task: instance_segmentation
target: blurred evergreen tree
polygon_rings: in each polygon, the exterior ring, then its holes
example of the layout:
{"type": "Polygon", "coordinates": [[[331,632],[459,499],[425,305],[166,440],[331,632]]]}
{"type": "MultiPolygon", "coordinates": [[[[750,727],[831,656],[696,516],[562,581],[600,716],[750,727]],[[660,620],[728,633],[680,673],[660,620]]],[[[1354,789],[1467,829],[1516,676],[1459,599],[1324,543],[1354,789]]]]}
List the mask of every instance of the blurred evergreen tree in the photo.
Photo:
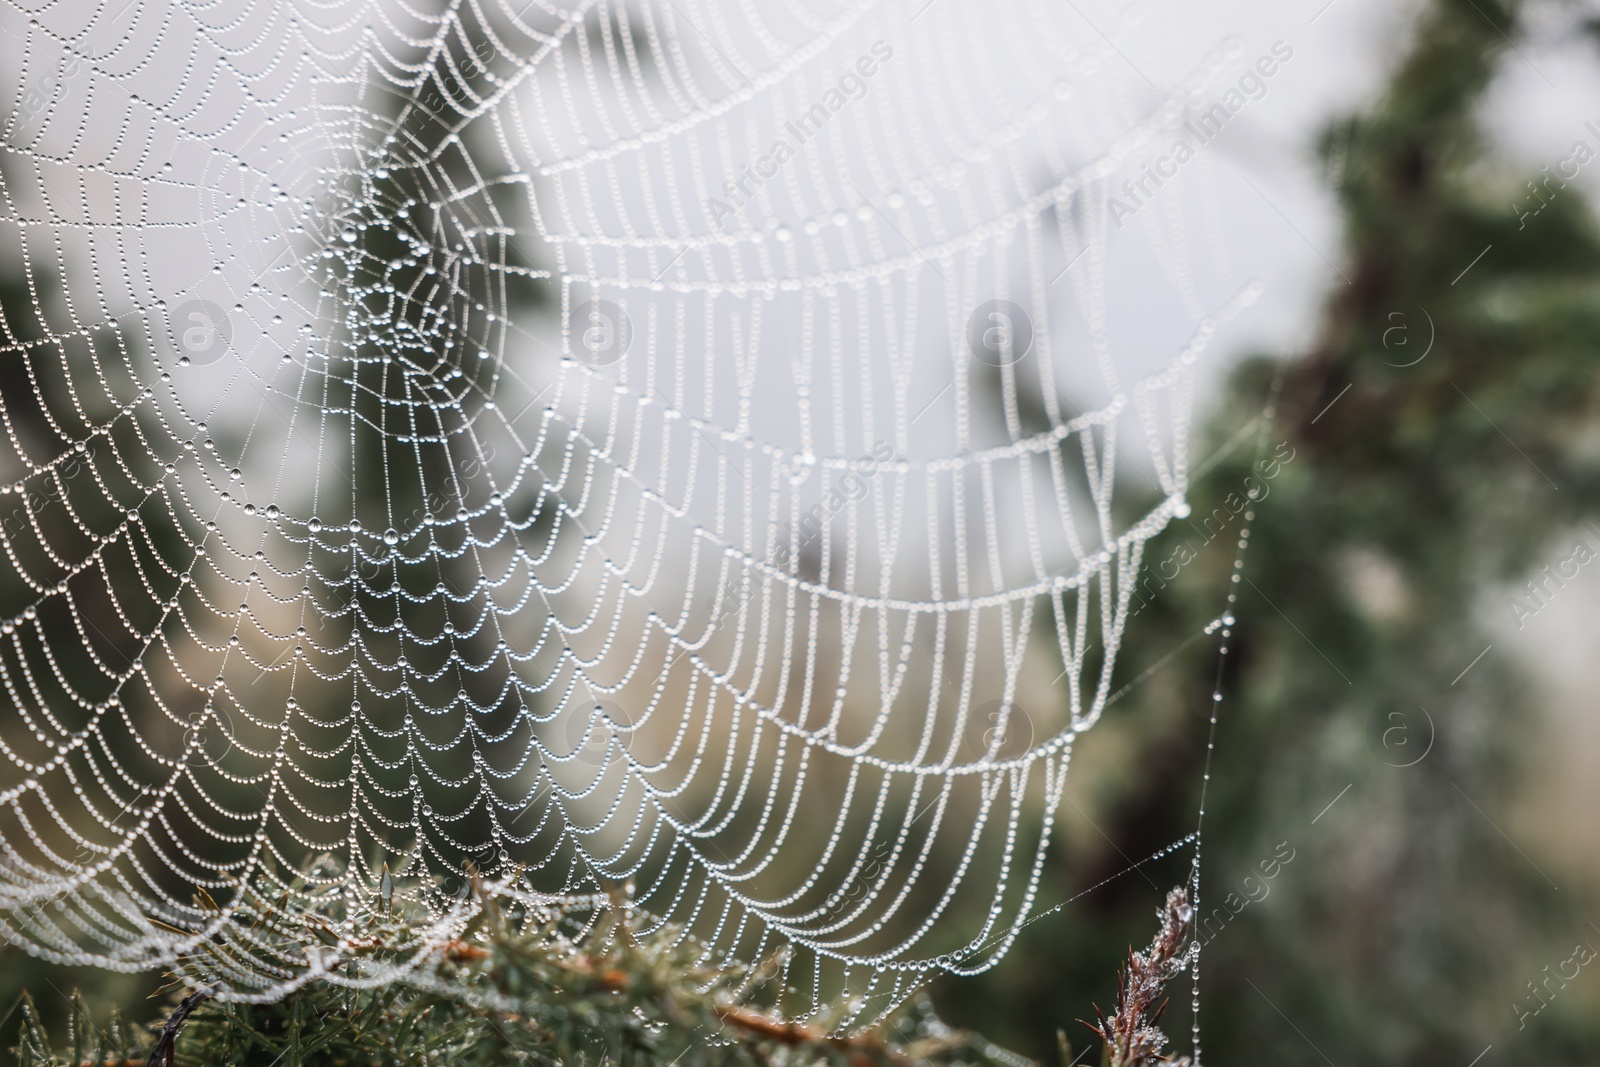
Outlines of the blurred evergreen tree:
{"type": "MultiPolygon", "coordinates": [[[[1600,1029],[1573,994],[1531,1020],[1515,1014],[1542,968],[1585,937],[1581,889],[1558,890],[1500,830],[1537,719],[1529,689],[1505,656],[1482,652],[1481,609],[1489,593],[1565,553],[1562,534],[1600,510],[1600,456],[1591,429],[1600,410],[1600,232],[1579,195],[1555,196],[1532,218],[1507,208],[1527,187],[1489,160],[1475,111],[1517,32],[1522,6],[1512,0],[1433,0],[1421,13],[1409,51],[1379,102],[1329,130],[1320,147],[1344,215],[1344,274],[1327,304],[1314,346],[1287,362],[1250,359],[1234,373],[1205,450],[1226,449],[1191,494],[1197,515],[1150,547],[1155,561],[1184,541],[1216,542],[1143,608],[1129,665],[1182,650],[1098,727],[1127,743],[1121,773],[1096,776],[1107,848],[1062,850],[1050,876],[1062,897],[1095,884],[1193,829],[1216,663],[1213,645],[1184,642],[1218,612],[1241,524],[1209,536],[1206,508],[1262,478],[1243,426],[1254,426],[1279,464],[1253,514],[1208,804],[1201,925],[1276,857],[1270,899],[1202,929],[1206,1055],[1221,1063],[1471,1063],[1490,1043],[1519,1061],[1586,1063],[1600,1047],[1600,1029]],[[1255,422],[1275,396],[1272,422],[1255,422]]],[[[1114,995],[1113,967],[1126,945],[1147,940],[1151,911],[1183,869],[1168,863],[1158,890],[1129,875],[1067,907],[986,977],[938,987],[947,1014],[1040,1057],[1056,1053],[1043,1037],[1114,995]]],[[[395,1055],[411,1040],[427,1055],[573,1061],[586,1054],[561,1044],[562,1027],[531,1031],[515,1050],[484,1027],[507,1020],[444,994],[358,994],[314,985],[277,1006],[201,1009],[192,1048],[242,1063],[267,1048],[316,1063],[309,1021],[344,1055],[395,1055]]],[[[714,1017],[712,1002],[679,987],[707,975],[662,975],[650,950],[616,938],[562,960],[531,955],[512,936],[496,935],[497,958],[471,981],[528,980],[552,1018],[584,1019],[608,1036],[588,1052],[650,1063],[711,1058],[682,1020],[714,1017]]],[[[984,1058],[968,1044],[916,1045],[942,1027],[920,1015],[906,1044],[853,1048],[797,1033],[749,1033],[725,1047],[729,1060],[984,1058]]],[[[477,962],[444,955],[441,968],[477,962]]]]}
{"type": "MultiPolygon", "coordinates": [[[[1151,544],[1150,562],[1212,542],[1166,589],[1154,584],[1125,653],[1130,675],[1197,632],[1222,609],[1243,521],[1205,523],[1225,495],[1257,488],[1206,809],[1202,925],[1204,1051],[1218,1063],[1469,1064],[1490,1044],[1523,1062],[1592,1063],[1600,1028],[1578,990],[1535,1017],[1530,985],[1592,935],[1582,888],[1552,882],[1505,829],[1507,804],[1530,770],[1538,726],[1535,690],[1500,648],[1485,656],[1484,606],[1503,611],[1504,590],[1572,552],[1571,530],[1600,511],[1600,374],[1600,237],[1584,197],[1542,171],[1539,190],[1493,161],[1476,110],[1501,63],[1527,61],[1513,48],[1523,5],[1505,0],[1436,0],[1422,9],[1406,56],[1374,106],[1331,127],[1319,146],[1343,216],[1343,265],[1311,348],[1285,361],[1248,359],[1232,376],[1200,457],[1234,444],[1190,494],[1196,513],[1151,544]],[[1267,885],[1257,869],[1285,842],[1295,855],[1267,885]],[[1255,464],[1252,425],[1264,434],[1270,479],[1255,464]],[[1265,427],[1254,421],[1277,389],[1274,419],[1265,427]]],[[[1105,849],[1058,852],[1057,888],[1065,898],[1193,830],[1217,663],[1214,641],[1192,643],[1102,723],[1127,743],[1120,772],[1097,776],[1105,849]]],[[[952,1013],[1029,1052],[1042,1052],[1040,1019],[1066,1026],[1109,992],[1102,962],[1136,941],[1159,894],[1132,874],[1076,903],[1051,927],[1063,940],[1027,937],[988,979],[946,988],[952,1013]]]]}

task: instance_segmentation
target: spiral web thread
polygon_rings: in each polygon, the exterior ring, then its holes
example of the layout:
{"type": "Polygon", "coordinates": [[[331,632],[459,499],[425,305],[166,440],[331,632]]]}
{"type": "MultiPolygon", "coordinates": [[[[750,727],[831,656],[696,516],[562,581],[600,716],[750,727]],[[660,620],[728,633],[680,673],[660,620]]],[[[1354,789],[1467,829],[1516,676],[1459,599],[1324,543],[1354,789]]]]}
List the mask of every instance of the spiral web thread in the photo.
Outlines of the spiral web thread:
{"type": "Polygon", "coordinates": [[[209,944],[227,996],[268,999],[313,976],[377,983],[406,970],[329,969],[360,908],[410,906],[429,944],[455,935],[480,905],[464,888],[469,864],[492,893],[580,917],[625,894],[643,925],[675,929],[709,960],[784,958],[785,1013],[801,1017],[844,995],[861,1021],[891,1008],[932,971],[978,972],[1003,954],[1030,912],[1074,741],[1104,709],[1145,541],[1183,514],[1191,368],[1215,330],[1254,290],[1203,301],[1188,251],[1209,190],[1205,159],[1122,233],[1156,269],[1140,283],[1189,312],[1193,336],[1148,356],[1112,354],[1106,202],[1115,182],[1187,117],[1222,58],[1155,91],[1111,44],[1141,13],[1038,3],[582,4],[135,3],[0,13],[17,85],[5,121],[0,232],[15,255],[4,285],[0,674],[8,699],[0,739],[0,922],[11,941],[47,958],[129,969],[170,962],[209,944]],[[1112,507],[1119,425],[1133,419],[1152,483],[1112,507]]]}

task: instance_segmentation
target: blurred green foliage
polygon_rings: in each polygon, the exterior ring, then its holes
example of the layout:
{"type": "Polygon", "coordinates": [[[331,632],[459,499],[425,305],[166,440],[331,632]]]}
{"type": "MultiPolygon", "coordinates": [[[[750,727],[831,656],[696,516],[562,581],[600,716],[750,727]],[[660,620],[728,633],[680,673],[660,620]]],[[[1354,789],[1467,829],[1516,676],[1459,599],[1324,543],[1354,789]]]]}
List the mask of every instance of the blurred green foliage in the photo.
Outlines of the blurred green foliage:
{"type": "MultiPolygon", "coordinates": [[[[1407,53],[1375,106],[1330,128],[1319,147],[1344,218],[1342,264],[1311,346],[1288,360],[1249,359],[1233,374],[1201,455],[1231,447],[1190,494],[1196,514],[1151,545],[1150,560],[1170,559],[1177,544],[1210,545],[1164,589],[1154,589],[1130,634],[1127,677],[1184,642],[1222,609],[1243,521],[1204,523],[1229,493],[1257,490],[1239,594],[1206,811],[1202,921],[1234,895],[1203,955],[1201,1012],[1206,1054],[1221,1063],[1469,1064],[1490,1044],[1518,1062],[1591,1063],[1600,1049],[1593,994],[1574,989],[1531,1019],[1529,981],[1594,933],[1585,921],[1593,888],[1545,877],[1559,860],[1506,836],[1506,810],[1540,755],[1538,693],[1503,650],[1486,655],[1485,600],[1570,551],[1569,530],[1600,511],[1600,235],[1583,197],[1571,192],[1525,219],[1507,205],[1531,199],[1523,176],[1495,164],[1479,129],[1478,106],[1501,64],[1514,60],[1520,5],[1489,0],[1439,0],[1424,7],[1407,53]],[[1267,883],[1256,871],[1285,843],[1298,857],[1267,883]],[[1263,432],[1268,459],[1292,455],[1265,478],[1250,443],[1263,432]]],[[[1064,899],[1193,830],[1217,660],[1214,640],[1192,643],[1115,710],[1118,769],[1095,775],[1096,846],[1059,850],[1051,889],[1064,899]]],[[[941,1002],[960,1020],[982,1019],[996,1038],[1038,1054],[1047,1023],[1062,1026],[1108,992],[1103,959],[1135,942],[1160,892],[1131,874],[1063,910],[983,980],[940,988],[941,1002]]]]}
{"type": "MultiPolygon", "coordinates": [[[[1423,8],[1404,58],[1376,104],[1330,128],[1319,147],[1345,221],[1340,273],[1309,348],[1286,361],[1248,359],[1234,372],[1201,454],[1216,457],[1190,494],[1196,514],[1151,545],[1148,560],[1168,559],[1180,543],[1207,546],[1143,606],[1124,653],[1128,677],[1160,665],[1095,731],[1097,771],[1072,783],[1097,820],[1056,851],[1040,900],[1072,902],[1033,925],[1001,965],[983,977],[936,984],[941,1014],[1032,1056],[1055,1058],[1056,1034],[1116,995],[1115,968],[1129,944],[1143,943],[1167,888],[1187,878],[1187,853],[1128,868],[1194,830],[1218,664],[1214,640],[1191,640],[1222,608],[1223,589],[1239,593],[1205,816],[1203,935],[1201,1020],[1206,1054],[1220,1063],[1469,1064],[1491,1044],[1510,1059],[1554,1064],[1591,1062],[1600,1052],[1593,995],[1574,991],[1534,1017],[1518,1017],[1532,979],[1584,937],[1592,888],[1546,878],[1551,859],[1505,835],[1505,814],[1541,743],[1536,693],[1505,654],[1490,654],[1481,612],[1487,590],[1526,579],[1579,521],[1600,514],[1600,231],[1580,196],[1555,197],[1534,219],[1512,212],[1528,177],[1497,166],[1479,128],[1478,108],[1496,72],[1511,59],[1523,5],[1505,0],[1434,0],[1423,8]],[[1257,488],[1248,514],[1205,525],[1231,492],[1257,488]],[[1241,582],[1231,582],[1240,530],[1250,526],[1241,582]]],[[[320,1041],[321,1062],[570,1062],[609,1055],[639,1063],[850,1060],[853,1051],[746,1032],[746,1045],[705,1045],[713,1002],[685,990],[707,976],[659,969],[673,960],[603,934],[600,954],[515,959],[516,939],[497,934],[494,961],[441,959],[490,985],[520,967],[547,968],[537,985],[550,1018],[580,1019],[600,1043],[581,1050],[545,1021],[508,1037],[499,1015],[452,991],[346,990],[315,984],[275,1007],[202,1007],[178,1051],[207,1050],[208,1062],[299,1061],[320,1041]],[[604,986],[607,968],[626,978],[618,989],[604,986]]],[[[15,956],[1,982],[9,1006],[24,983],[63,1008],[64,990],[81,981],[96,1010],[156,981],[67,971],[15,956]]],[[[919,1013],[912,1038],[871,1055],[983,1058],[919,1013]]]]}
{"type": "Polygon", "coordinates": [[[910,1067],[911,1063],[1017,1067],[1017,1061],[978,1036],[948,1029],[919,997],[876,1030],[848,1037],[835,1034],[847,1011],[799,1022],[777,1022],[760,1011],[780,970],[774,960],[752,967],[708,967],[698,960],[699,949],[668,927],[636,936],[624,900],[601,912],[596,923],[571,932],[559,913],[480,897],[483,908],[458,940],[435,946],[420,942],[413,919],[375,901],[360,921],[353,951],[328,963],[352,983],[312,982],[284,999],[264,1004],[216,1001],[205,986],[176,981],[160,1028],[128,1024],[116,1009],[106,1013],[74,995],[65,1019],[48,1022],[30,998],[23,998],[18,1057],[22,1067],[135,1064],[436,1065],[483,1067],[507,1064],[729,1067],[823,1065],[834,1067],[910,1067]],[[374,981],[371,976],[400,964],[407,972],[405,981],[374,981]]]}

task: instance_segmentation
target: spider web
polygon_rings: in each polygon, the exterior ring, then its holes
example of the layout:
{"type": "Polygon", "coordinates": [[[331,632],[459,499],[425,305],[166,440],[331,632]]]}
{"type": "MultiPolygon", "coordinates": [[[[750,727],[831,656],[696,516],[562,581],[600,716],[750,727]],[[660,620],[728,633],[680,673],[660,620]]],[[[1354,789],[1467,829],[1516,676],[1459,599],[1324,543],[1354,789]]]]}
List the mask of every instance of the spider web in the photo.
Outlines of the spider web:
{"type": "Polygon", "coordinates": [[[271,998],[312,977],[383,982],[404,971],[331,969],[362,907],[409,907],[431,945],[457,934],[480,905],[466,883],[572,918],[626,900],[645,926],[676,929],[710,960],[783,958],[784,1011],[805,1016],[844,991],[863,1020],[898,1004],[930,971],[978,972],[1004,953],[1031,912],[1074,742],[1105,708],[1144,546],[1184,505],[1192,367],[1216,330],[1255,290],[1203,301],[1188,251],[1208,190],[1205,160],[1128,231],[1156,272],[1141,281],[1189,313],[1192,337],[1113,352],[1106,199],[1145,149],[1181,125],[1221,60],[1156,91],[1111,44],[1141,14],[1038,3],[581,3],[156,5],[137,1],[0,14],[18,74],[4,137],[2,230],[20,266],[5,288],[2,572],[0,918],[11,940],[49,959],[139,969],[211,946],[229,996],[271,998]],[[1150,485],[1112,498],[1117,461],[1128,446],[1150,485]],[[1057,707],[1023,712],[1020,694],[1045,692],[1057,707]]]}

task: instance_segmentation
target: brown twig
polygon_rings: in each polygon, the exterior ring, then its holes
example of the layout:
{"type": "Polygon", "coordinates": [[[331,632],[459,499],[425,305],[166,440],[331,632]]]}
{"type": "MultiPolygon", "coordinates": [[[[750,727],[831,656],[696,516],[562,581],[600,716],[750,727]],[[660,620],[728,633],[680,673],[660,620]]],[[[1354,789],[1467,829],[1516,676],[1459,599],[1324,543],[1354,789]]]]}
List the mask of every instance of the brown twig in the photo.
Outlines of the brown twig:
{"type": "Polygon", "coordinates": [[[886,1063],[899,1067],[911,1067],[910,1059],[869,1033],[853,1038],[831,1036],[799,1023],[781,1021],[749,1009],[733,1006],[723,1006],[716,1009],[717,1016],[721,1022],[755,1037],[792,1047],[825,1044],[846,1053],[851,1063],[863,1067],[867,1064],[886,1063]]]}
{"type": "Polygon", "coordinates": [[[217,986],[198,988],[183,998],[163,1026],[148,1060],[147,1067],[173,1067],[175,1054],[175,1040],[183,1024],[192,1012],[215,994],[217,986]]]}

